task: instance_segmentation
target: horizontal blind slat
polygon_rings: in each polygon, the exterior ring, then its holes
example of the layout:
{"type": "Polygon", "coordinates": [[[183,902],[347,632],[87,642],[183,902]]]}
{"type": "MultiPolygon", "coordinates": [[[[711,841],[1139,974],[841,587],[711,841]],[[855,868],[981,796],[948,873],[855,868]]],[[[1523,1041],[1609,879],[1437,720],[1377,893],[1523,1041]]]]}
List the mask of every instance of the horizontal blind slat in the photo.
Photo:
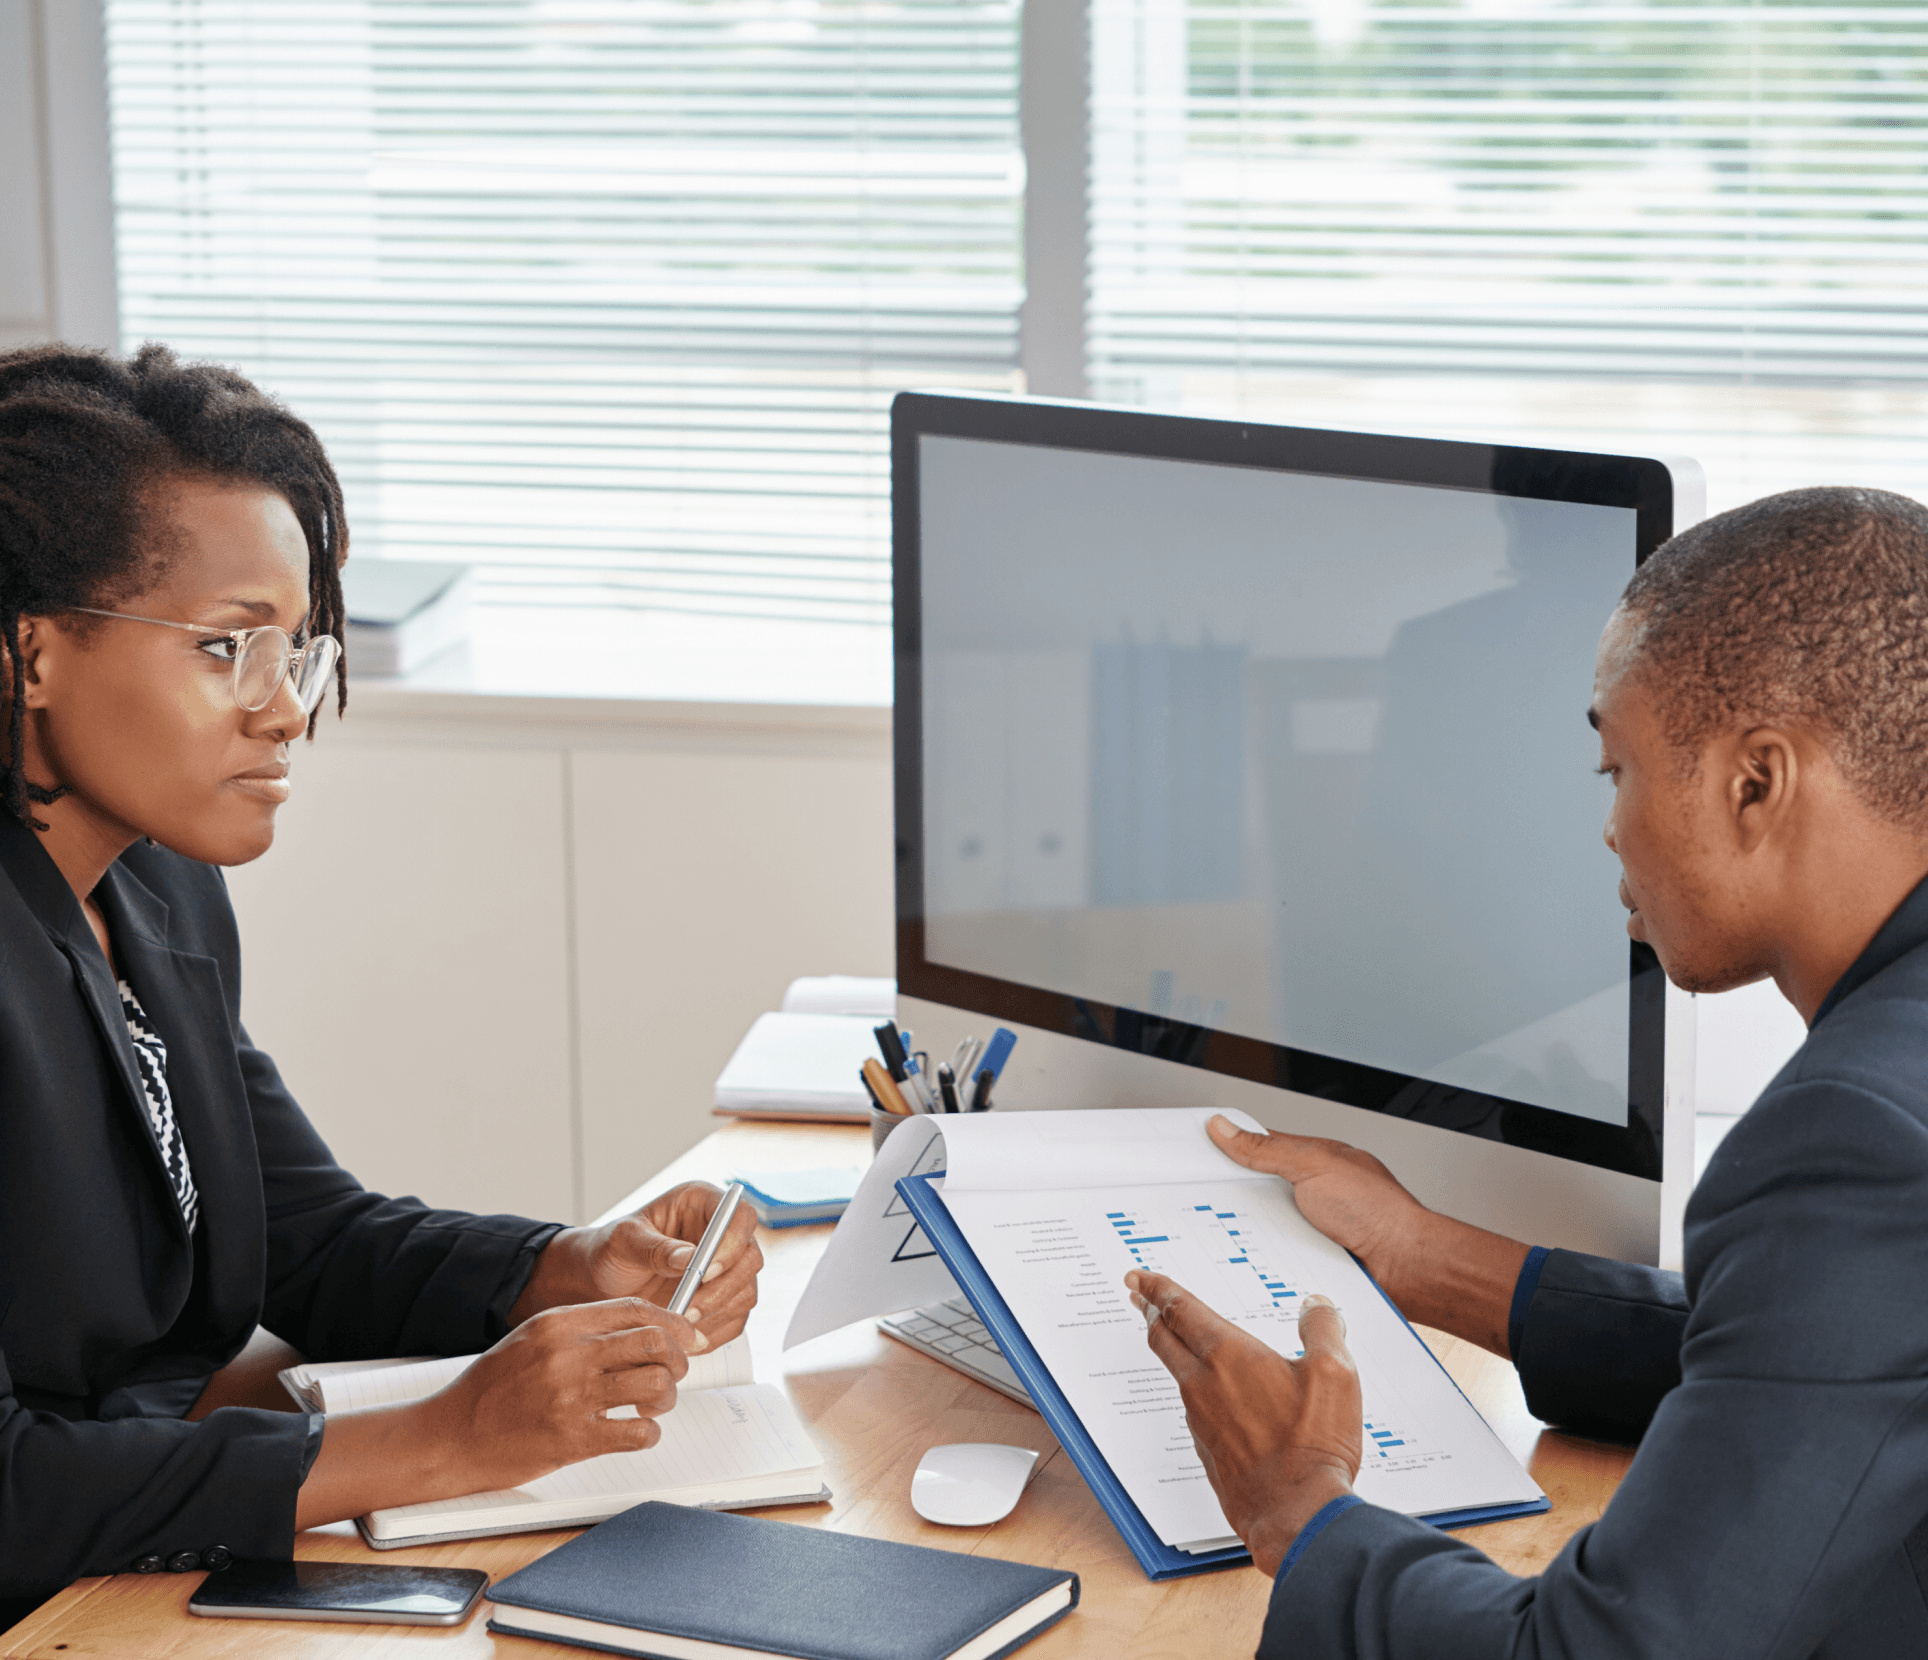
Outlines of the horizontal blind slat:
{"type": "Polygon", "coordinates": [[[1324,424],[1551,442],[1615,439],[1614,448],[1700,452],[1715,507],[1796,482],[1868,482],[1928,495],[1928,3],[1773,5],[1662,0],[1509,0],[1505,7],[1413,0],[1395,7],[1254,0],[1094,0],[1089,370],[1094,393],[1130,401],[1324,424]]]}
{"type": "Polygon", "coordinates": [[[343,475],[358,550],[478,561],[486,601],[609,605],[882,625],[889,619],[887,407],[901,386],[937,381],[1006,391],[1016,386],[1023,167],[1017,139],[1017,0],[829,0],[815,7],[688,0],[592,9],[358,0],[107,0],[123,332],[238,365],[315,422],[343,475]]]}

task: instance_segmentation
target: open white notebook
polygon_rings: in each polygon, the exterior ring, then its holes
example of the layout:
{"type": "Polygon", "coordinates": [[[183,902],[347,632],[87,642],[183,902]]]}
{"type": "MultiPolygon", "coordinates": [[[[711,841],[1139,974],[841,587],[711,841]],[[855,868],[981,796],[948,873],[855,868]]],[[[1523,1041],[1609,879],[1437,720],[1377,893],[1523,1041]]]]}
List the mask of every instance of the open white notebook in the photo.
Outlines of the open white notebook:
{"type": "MultiPolygon", "coordinates": [[[[713,1354],[693,1358],[674,1409],[660,1420],[663,1438],[649,1450],[606,1455],[568,1466],[518,1488],[375,1511],[356,1519],[365,1540],[376,1549],[543,1529],[589,1525],[650,1499],[722,1510],[825,1500],[822,1460],[781,1389],[754,1382],[748,1344],[741,1337],[713,1354]]],[[[278,1374],[285,1389],[309,1411],[345,1411],[424,1398],[446,1386],[477,1357],[300,1364],[278,1374]]],[[[635,1416],[633,1408],[619,1408],[610,1416],[635,1416]]]]}

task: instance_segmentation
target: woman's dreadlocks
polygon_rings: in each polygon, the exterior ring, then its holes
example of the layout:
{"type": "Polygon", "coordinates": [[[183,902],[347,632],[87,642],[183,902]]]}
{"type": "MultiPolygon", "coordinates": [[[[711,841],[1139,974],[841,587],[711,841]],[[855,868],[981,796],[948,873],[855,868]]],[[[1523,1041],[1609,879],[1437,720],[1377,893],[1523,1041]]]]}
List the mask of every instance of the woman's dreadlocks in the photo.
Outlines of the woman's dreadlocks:
{"type": "MultiPolygon", "coordinates": [[[[24,698],[5,694],[22,683],[20,619],[90,606],[139,589],[151,551],[143,545],[143,500],[154,486],[181,474],[263,485],[285,496],[301,525],[309,550],[309,629],[341,638],[345,616],[338,570],[348,542],[339,482],[313,429],[243,377],[218,365],[182,363],[164,346],[149,344],[128,360],[54,344],[0,355],[0,638],[4,643],[5,752],[0,758],[0,811],[39,829],[29,803],[50,803],[59,793],[28,782],[23,771],[24,698]]],[[[346,663],[337,668],[338,709],[346,706],[346,663]]]]}

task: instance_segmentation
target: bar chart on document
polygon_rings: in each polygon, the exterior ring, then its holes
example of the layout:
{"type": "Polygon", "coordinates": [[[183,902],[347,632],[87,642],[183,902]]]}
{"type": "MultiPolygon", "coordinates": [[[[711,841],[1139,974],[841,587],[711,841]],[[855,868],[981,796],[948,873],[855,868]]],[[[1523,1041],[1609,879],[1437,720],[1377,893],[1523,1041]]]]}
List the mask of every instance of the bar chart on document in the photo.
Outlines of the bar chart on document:
{"type": "Polygon", "coordinates": [[[1019,1114],[951,1152],[941,1202],[975,1258],[967,1284],[987,1280],[1015,1342],[1029,1346],[1079,1427],[1156,1538],[1176,1550],[1200,1555],[1236,1541],[1199,1457],[1177,1381],[1164,1363],[1124,1282],[1134,1268],[1161,1274],[1243,1332],[1288,1359],[1299,1356],[1298,1318],[1305,1299],[1316,1292],[1332,1299],[1346,1322],[1345,1345],[1357,1369],[1365,1423],[1358,1495],[1409,1515],[1438,1517],[1545,1504],[1545,1497],[1355,1260],[1301,1216],[1288,1185],[1270,1177],[1218,1174],[1230,1164],[1200,1133],[1195,1142],[1120,1112],[1104,1137],[1055,1135],[1059,1114],[1019,1114]]]}
{"type": "MultiPolygon", "coordinates": [[[[1195,1293],[1223,1317],[1247,1328],[1283,1354],[1296,1359],[1302,1352],[1296,1334],[1301,1298],[1308,1292],[1333,1290],[1329,1285],[1301,1283],[1304,1270],[1290,1246],[1254,1207],[1241,1208],[1239,1198],[1207,1200],[1175,1189],[1170,1202],[1107,1210],[1106,1220],[1136,1266],[1168,1276],[1195,1293]]],[[[1388,1474],[1429,1464],[1438,1454],[1413,1427],[1390,1381],[1374,1378],[1367,1389],[1362,1473],[1388,1474]]]]}

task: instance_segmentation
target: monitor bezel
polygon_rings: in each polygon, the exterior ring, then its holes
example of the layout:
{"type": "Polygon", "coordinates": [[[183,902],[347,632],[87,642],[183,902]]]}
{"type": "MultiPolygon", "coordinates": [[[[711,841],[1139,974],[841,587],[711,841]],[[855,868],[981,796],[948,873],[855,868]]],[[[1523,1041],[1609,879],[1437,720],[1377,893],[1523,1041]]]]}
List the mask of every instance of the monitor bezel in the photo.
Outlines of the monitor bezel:
{"type": "MultiPolygon", "coordinates": [[[[897,982],[900,994],[1375,1112],[1387,1113],[1398,1098],[1427,1097],[1423,1079],[932,962],[925,952],[922,715],[920,440],[935,436],[1464,490],[1634,509],[1636,569],[1672,532],[1676,490],[1671,469],[1659,459],[1306,428],[1008,396],[904,392],[892,404],[894,715],[897,982]],[[1495,487],[1497,469],[1505,469],[1508,485],[1495,487]]],[[[1664,975],[1650,947],[1630,941],[1629,1112],[1625,1128],[1496,1097],[1482,1127],[1467,1129],[1463,1094],[1438,1118],[1424,1106],[1393,1114],[1658,1182],[1663,1163],[1666,1036],[1664,975]]]]}

